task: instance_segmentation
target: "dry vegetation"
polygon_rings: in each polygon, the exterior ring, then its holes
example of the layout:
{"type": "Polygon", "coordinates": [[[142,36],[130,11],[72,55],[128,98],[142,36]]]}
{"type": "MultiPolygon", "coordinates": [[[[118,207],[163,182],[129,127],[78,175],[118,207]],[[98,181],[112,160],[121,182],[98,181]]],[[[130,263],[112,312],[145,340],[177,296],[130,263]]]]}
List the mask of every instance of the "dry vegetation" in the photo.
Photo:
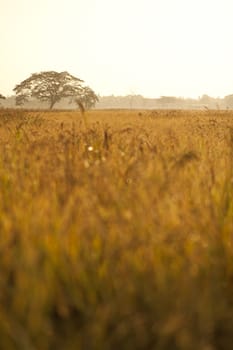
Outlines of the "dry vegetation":
{"type": "Polygon", "coordinates": [[[163,111],[99,111],[87,113],[84,119],[78,112],[40,112],[1,110],[0,115],[0,344],[0,349],[45,350],[49,349],[122,350],[154,349],[159,350],[231,350],[233,345],[233,112],[214,111],[193,112],[163,111]]]}

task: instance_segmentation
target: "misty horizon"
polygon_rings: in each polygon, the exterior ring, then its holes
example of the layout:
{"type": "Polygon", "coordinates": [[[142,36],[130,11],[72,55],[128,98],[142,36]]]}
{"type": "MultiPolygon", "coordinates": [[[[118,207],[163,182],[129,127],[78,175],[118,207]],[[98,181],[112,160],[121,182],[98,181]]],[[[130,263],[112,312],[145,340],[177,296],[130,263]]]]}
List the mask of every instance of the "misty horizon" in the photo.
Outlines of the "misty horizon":
{"type": "MultiPolygon", "coordinates": [[[[233,109],[233,95],[229,95],[222,98],[215,98],[207,95],[203,95],[196,99],[192,98],[186,98],[171,96],[162,96],[158,98],[148,98],[141,95],[130,95],[120,96],[111,95],[107,96],[97,96],[96,102],[89,108],[100,109],[138,109],[144,110],[157,109],[200,109],[211,109],[220,110],[233,109]]],[[[36,98],[29,98],[21,107],[25,109],[49,109],[49,101],[41,101],[36,98]]],[[[70,98],[64,98],[57,102],[55,109],[62,109],[73,110],[79,108],[75,102],[76,101],[71,102],[70,98]]],[[[15,108],[17,106],[16,95],[12,96],[0,101],[0,106],[4,108],[15,108]]]]}

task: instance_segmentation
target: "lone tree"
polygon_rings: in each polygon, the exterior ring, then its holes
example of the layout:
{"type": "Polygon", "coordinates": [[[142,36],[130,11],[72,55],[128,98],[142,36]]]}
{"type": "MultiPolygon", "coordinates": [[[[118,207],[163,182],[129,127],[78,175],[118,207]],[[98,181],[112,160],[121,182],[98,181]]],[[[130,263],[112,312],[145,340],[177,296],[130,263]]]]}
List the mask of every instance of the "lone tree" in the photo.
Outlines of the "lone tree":
{"type": "Polygon", "coordinates": [[[6,99],[6,97],[4,97],[1,93],[0,95],[0,99],[6,99]]]}
{"type": "Polygon", "coordinates": [[[26,102],[31,98],[35,98],[41,101],[45,101],[49,103],[49,108],[52,109],[55,104],[64,98],[68,98],[77,99],[82,98],[86,95],[85,91],[86,87],[81,84],[85,81],[77,78],[65,71],[65,72],[46,71],[44,72],[36,73],[32,74],[29,78],[23,81],[14,88],[16,95],[16,105],[22,105],[26,102]]]}

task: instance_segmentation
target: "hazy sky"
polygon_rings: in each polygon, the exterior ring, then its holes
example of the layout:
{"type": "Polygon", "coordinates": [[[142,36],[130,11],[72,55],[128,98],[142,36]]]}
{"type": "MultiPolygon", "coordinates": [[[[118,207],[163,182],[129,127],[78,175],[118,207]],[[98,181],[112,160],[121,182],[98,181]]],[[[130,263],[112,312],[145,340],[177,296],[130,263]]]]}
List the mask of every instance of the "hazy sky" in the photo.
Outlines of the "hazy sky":
{"type": "Polygon", "coordinates": [[[67,71],[83,80],[100,95],[114,94],[140,94],[150,97],[157,97],[161,95],[186,96],[196,97],[203,94],[214,96],[224,96],[233,92],[233,0],[0,0],[0,93],[10,95],[15,85],[28,77],[32,73],[47,70],[67,71]]]}

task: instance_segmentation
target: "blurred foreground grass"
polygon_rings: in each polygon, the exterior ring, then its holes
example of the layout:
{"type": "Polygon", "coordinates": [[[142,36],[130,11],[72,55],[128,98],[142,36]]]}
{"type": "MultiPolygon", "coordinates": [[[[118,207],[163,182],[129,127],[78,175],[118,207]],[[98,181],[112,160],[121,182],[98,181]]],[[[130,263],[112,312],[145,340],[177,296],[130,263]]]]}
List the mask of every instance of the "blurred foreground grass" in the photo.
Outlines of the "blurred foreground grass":
{"type": "Polygon", "coordinates": [[[233,113],[217,111],[194,112],[174,111],[95,111],[87,113],[85,122],[78,112],[30,112],[15,110],[0,110],[0,349],[43,349],[126,350],[130,349],[203,350],[233,349],[233,113]]]}

